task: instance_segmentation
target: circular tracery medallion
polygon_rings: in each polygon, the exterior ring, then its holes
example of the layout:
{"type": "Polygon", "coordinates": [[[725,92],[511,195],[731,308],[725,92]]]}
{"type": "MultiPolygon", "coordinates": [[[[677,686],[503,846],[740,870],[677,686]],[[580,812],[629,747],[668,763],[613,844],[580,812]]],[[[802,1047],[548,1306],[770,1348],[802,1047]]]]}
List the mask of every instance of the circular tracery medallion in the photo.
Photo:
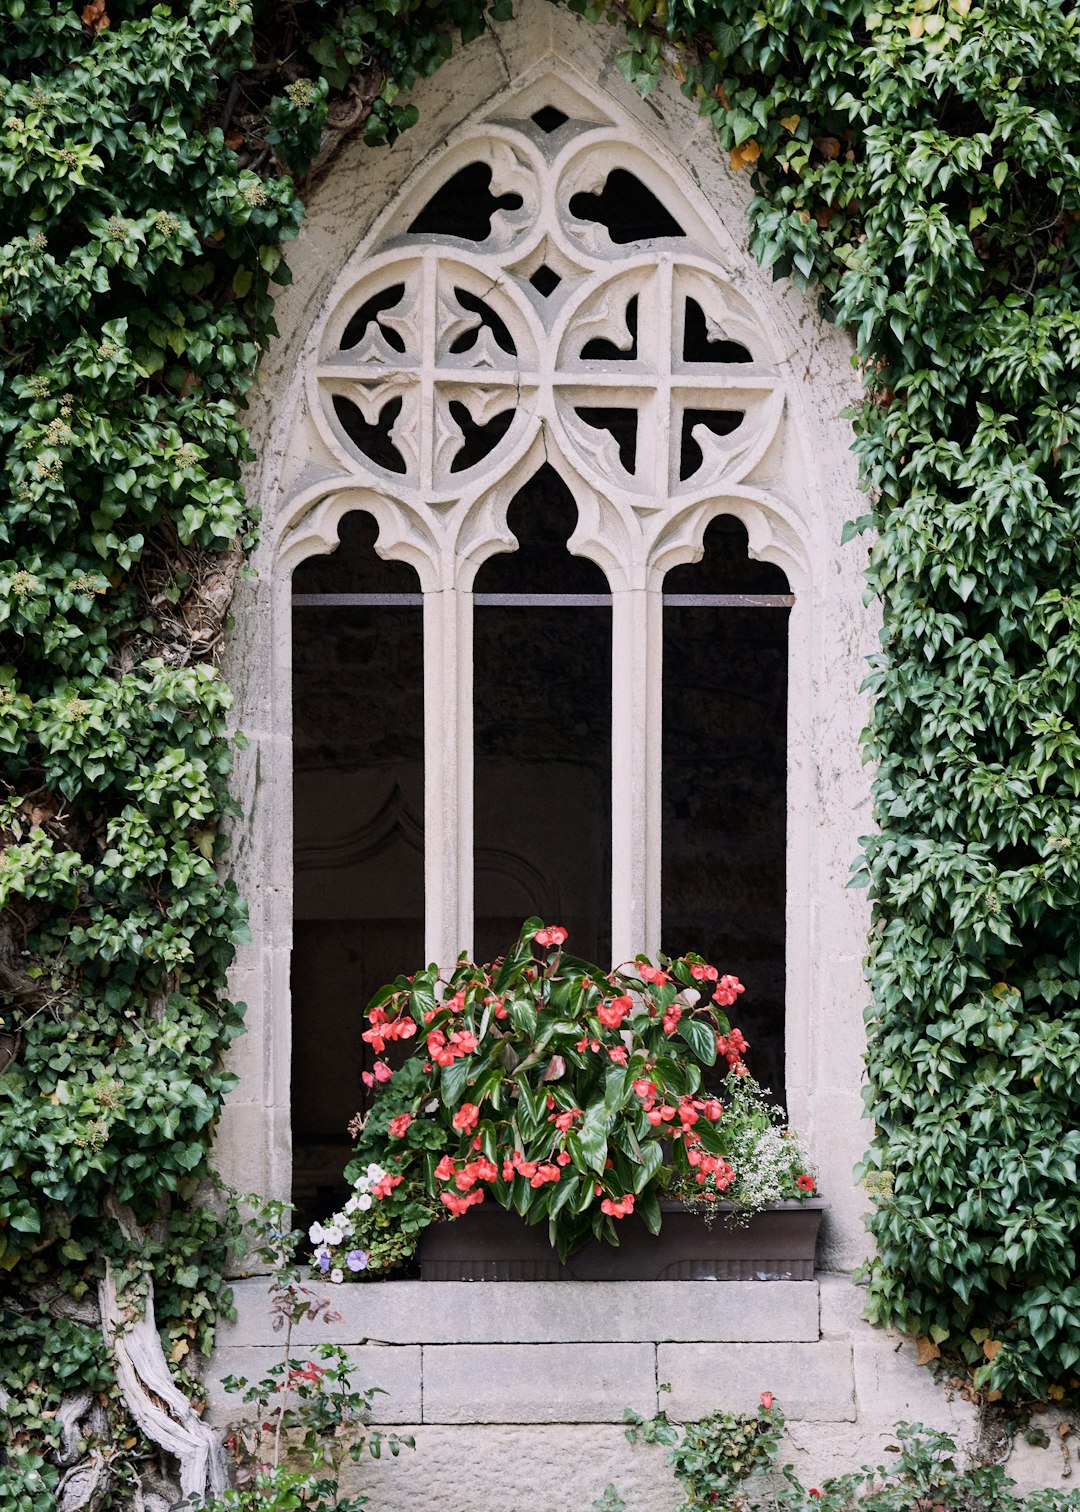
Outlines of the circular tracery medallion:
{"type": "Polygon", "coordinates": [[[316,375],[324,433],[343,462],[390,495],[424,507],[449,505],[500,483],[542,426],[591,487],[648,513],[740,480],[763,453],[778,425],[782,400],[775,373],[754,359],[761,338],[749,307],[707,252],[687,239],[678,220],[679,204],[662,205],[630,172],[614,164],[620,154],[610,140],[584,145],[571,134],[555,157],[537,150],[535,123],[484,128],[477,135],[474,159],[445,179],[404,233],[386,239],[328,322],[316,375]]]}

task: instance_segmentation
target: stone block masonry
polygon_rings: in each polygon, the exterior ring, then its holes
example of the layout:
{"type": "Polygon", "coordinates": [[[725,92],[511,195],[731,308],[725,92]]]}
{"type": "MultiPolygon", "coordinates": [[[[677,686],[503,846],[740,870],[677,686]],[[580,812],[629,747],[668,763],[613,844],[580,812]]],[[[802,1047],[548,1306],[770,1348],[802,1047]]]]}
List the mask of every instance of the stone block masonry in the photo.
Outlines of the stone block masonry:
{"type": "MultiPolygon", "coordinates": [[[[789,1423],[780,1459],[792,1462],[805,1484],[885,1458],[897,1420],[917,1421],[952,1432],[962,1446],[973,1439],[976,1413],[915,1365],[912,1345],[861,1321],[862,1293],[847,1277],[836,1275],[805,1283],[378,1283],[325,1287],[339,1316],[333,1323],[304,1323],[294,1332],[291,1353],[304,1359],[319,1340],[343,1345],[357,1364],[359,1381],[385,1389],[375,1400],[373,1422],[414,1434],[417,1450],[362,1464],[350,1485],[369,1494],[371,1512],[587,1512],[611,1482],[631,1512],[674,1512],[680,1498],[662,1449],[626,1443],[623,1408],[688,1420],[719,1410],[755,1411],[761,1391],[772,1390],[789,1423]]],[[[237,1321],[222,1327],[208,1378],[210,1418],[221,1425],[238,1415],[238,1401],[219,1384],[229,1373],[257,1379],[281,1356],[284,1341],[270,1326],[265,1279],[236,1283],[237,1321]]],[[[1061,1455],[1024,1447],[1009,1470],[1025,1488],[1059,1483],[1061,1455]]]]}

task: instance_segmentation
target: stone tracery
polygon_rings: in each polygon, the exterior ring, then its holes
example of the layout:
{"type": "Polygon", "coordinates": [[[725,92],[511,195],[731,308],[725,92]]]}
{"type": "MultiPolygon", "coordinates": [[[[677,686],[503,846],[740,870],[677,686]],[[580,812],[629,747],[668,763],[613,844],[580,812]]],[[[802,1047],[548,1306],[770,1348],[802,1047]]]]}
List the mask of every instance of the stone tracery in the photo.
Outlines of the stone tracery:
{"type": "Polygon", "coordinates": [[[765,343],[751,311],[708,248],[695,243],[682,228],[693,221],[673,185],[662,200],[625,166],[629,156],[607,130],[546,107],[524,121],[489,124],[445,159],[440,181],[420,213],[391,222],[328,321],[312,380],[312,408],[324,438],[348,472],[410,512],[455,514],[507,478],[541,430],[604,503],[613,535],[639,534],[649,516],[659,516],[647,535],[656,538],[673,503],[689,503],[740,483],[761,457],[778,429],[784,399],[774,370],[756,357],[765,343]]]}

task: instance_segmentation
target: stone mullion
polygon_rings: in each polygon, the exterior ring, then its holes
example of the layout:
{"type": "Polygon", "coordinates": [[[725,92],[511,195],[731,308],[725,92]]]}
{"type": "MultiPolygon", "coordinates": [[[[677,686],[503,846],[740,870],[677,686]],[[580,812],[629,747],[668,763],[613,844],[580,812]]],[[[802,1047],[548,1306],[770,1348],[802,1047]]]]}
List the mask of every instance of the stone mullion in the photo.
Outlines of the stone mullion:
{"type": "Polygon", "coordinates": [[[662,656],[662,598],[659,590],[634,587],[613,593],[612,865],[612,955],[616,965],[641,951],[653,954],[660,946],[660,876],[662,656]]]}
{"type": "Polygon", "coordinates": [[[424,594],[425,858],[425,958],[449,967],[462,949],[471,952],[473,921],[473,741],[472,596],[449,585],[424,594]]]}

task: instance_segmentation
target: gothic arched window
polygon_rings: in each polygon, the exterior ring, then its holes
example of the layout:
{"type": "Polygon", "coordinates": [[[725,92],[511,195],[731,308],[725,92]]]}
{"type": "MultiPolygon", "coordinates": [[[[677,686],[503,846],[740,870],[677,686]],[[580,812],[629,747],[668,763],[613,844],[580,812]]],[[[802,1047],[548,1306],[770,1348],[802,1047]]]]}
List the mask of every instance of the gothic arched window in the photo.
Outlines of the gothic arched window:
{"type": "Polygon", "coordinates": [[[607,965],[642,951],[698,949],[748,979],[746,1006],[763,1078],[783,1088],[788,580],[778,566],[752,560],[748,550],[783,449],[784,393],[763,331],[719,256],[705,219],[648,156],[602,123],[542,102],[526,116],[487,123],[445,154],[425,185],[391,211],[362,249],[323,327],[308,379],[308,406],[325,448],[378,528],[363,534],[346,514],[336,556],[300,564],[294,580],[294,704],[297,718],[294,1116],[299,1186],[318,1184],[317,1147],[356,1105],[334,1089],[357,1073],[340,1055],[340,1025],[321,1043],[316,1024],[358,1014],[366,993],[419,960],[421,869],[426,958],[450,961],[463,949],[494,953],[528,912],[571,925],[578,951],[607,965]]]}

